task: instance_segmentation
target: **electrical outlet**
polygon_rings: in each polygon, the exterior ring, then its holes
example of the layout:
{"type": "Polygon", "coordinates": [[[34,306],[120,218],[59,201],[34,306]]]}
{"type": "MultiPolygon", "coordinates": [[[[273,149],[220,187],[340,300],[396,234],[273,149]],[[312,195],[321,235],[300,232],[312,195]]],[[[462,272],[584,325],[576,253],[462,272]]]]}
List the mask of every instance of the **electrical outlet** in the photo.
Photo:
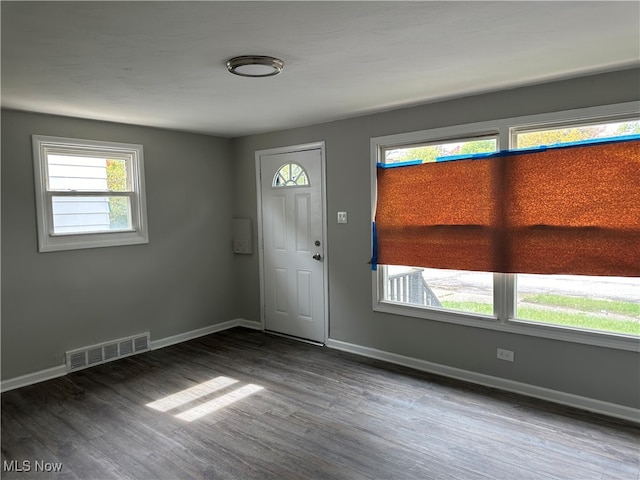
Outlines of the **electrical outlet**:
{"type": "Polygon", "coordinates": [[[349,222],[348,221],[347,212],[337,212],[337,223],[345,224],[349,222]]]}
{"type": "Polygon", "coordinates": [[[509,350],[498,348],[497,351],[497,358],[501,360],[509,361],[510,362],[514,362],[514,352],[509,350]]]}

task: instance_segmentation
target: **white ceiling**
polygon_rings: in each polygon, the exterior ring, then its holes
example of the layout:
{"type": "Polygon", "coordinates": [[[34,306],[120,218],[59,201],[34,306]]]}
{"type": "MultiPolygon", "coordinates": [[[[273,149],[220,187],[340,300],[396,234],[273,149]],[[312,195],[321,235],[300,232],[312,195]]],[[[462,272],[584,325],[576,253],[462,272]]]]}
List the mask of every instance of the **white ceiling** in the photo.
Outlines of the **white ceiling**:
{"type": "Polygon", "coordinates": [[[2,2],[2,107],[153,126],[232,137],[323,122],[437,100],[586,74],[638,66],[640,57],[640,3],[635,1],[503,2],[270,2],[179,2],[2,2]],[[286,61],[281,75],[263,79],[235,77],[226,71],[225,60],[241,54],[273,55],[286,61]]]}

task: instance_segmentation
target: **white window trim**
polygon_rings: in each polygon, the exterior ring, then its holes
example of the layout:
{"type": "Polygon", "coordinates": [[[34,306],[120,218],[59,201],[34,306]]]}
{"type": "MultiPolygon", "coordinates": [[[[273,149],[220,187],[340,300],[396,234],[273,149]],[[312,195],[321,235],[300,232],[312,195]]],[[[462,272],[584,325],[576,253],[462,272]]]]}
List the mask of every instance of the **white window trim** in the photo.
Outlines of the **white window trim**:
{"type": "MultiPolygon", "coordinates": [[[[37,224],[39,252],[43,252],[142,244],[148,243],[148,233],[144,174],[143,145],[100,141],[41,135],[32,135],[37,224]],[[70,192],[51,192],[47,190],[47,162],[46,151],[48,147],[91,150],[99,154],[109,154],[117,158],[131,157],[131,191],[116,195],[128,196],[131,200],[131,213],[132,229],[109,232],[62,234],[53,234],[53,218],[51,197],[54,195],[68,196],[70,192]]],[[[74,195],[83,195],[74,191],[74,195]]]]}
{"type": "MultiPolygon", "coordinates": [[[[562,326],[519,320],[512,317],[515,312],[516,301],[515,274],[494,274],[494,306],[496,310],[492,316],[447,310],[425,306],[415,306],[383,300],[383,278],[380,267],[372,271],[372,307],[374,311],[379,312],[445,322],[460,325],[576,343],[586,344],[622,350],[640,352],[640,339],[634,336],[605,332],[597,332],[562,326]]],[[[510,143],[517,132],[550,126],[593,121],[609,121],[621,117],[640,114],[640,102],[625,103],[502,119],[371,138],[370,144],[371,160],[372,223],[375,219],[375,210],[377,195],[377,164],[381,161],[379,154],[382,148],[409,144],[494,134],[499,133],[499,150],[506,150],[510,148],[510,143]]]]}

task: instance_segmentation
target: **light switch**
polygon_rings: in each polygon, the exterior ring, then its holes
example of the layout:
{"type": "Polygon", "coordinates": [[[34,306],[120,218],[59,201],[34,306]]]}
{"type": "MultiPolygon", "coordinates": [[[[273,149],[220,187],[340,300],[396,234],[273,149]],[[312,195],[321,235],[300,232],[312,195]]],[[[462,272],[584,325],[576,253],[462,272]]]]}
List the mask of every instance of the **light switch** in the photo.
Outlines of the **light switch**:
{"type": "Polygon", "coordinates": [[[347,217],[347,212],[337,212],[337,223],[345,224],[348,222],[347,217]]]}

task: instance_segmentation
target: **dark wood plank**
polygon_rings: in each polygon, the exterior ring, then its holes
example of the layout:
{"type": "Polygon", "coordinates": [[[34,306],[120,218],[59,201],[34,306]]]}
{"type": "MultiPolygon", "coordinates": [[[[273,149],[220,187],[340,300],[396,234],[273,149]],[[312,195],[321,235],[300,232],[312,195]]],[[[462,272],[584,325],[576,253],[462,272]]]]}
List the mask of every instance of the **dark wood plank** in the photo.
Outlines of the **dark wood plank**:
{"type": "Polygon", "coordinates": [[[563,479],[640,480],[640,426],[575,409],[467,383],[250,330],[238,328],[74,373],[67,376],[2,394],[2,461],[61,462],[65,468],[58,474],[3,472],[2,478],[137,479],[406,479],[563,479]],[[162,413],[146,405],[219,377],[230,377],[237,382],[195,398],[185,396],[184,403],[162,413]],[[191,422],[176,416],[207,405],[220,407],[191,422]],[[262,387],[250,395],[220,406],[249,384],[262,387]]]}

